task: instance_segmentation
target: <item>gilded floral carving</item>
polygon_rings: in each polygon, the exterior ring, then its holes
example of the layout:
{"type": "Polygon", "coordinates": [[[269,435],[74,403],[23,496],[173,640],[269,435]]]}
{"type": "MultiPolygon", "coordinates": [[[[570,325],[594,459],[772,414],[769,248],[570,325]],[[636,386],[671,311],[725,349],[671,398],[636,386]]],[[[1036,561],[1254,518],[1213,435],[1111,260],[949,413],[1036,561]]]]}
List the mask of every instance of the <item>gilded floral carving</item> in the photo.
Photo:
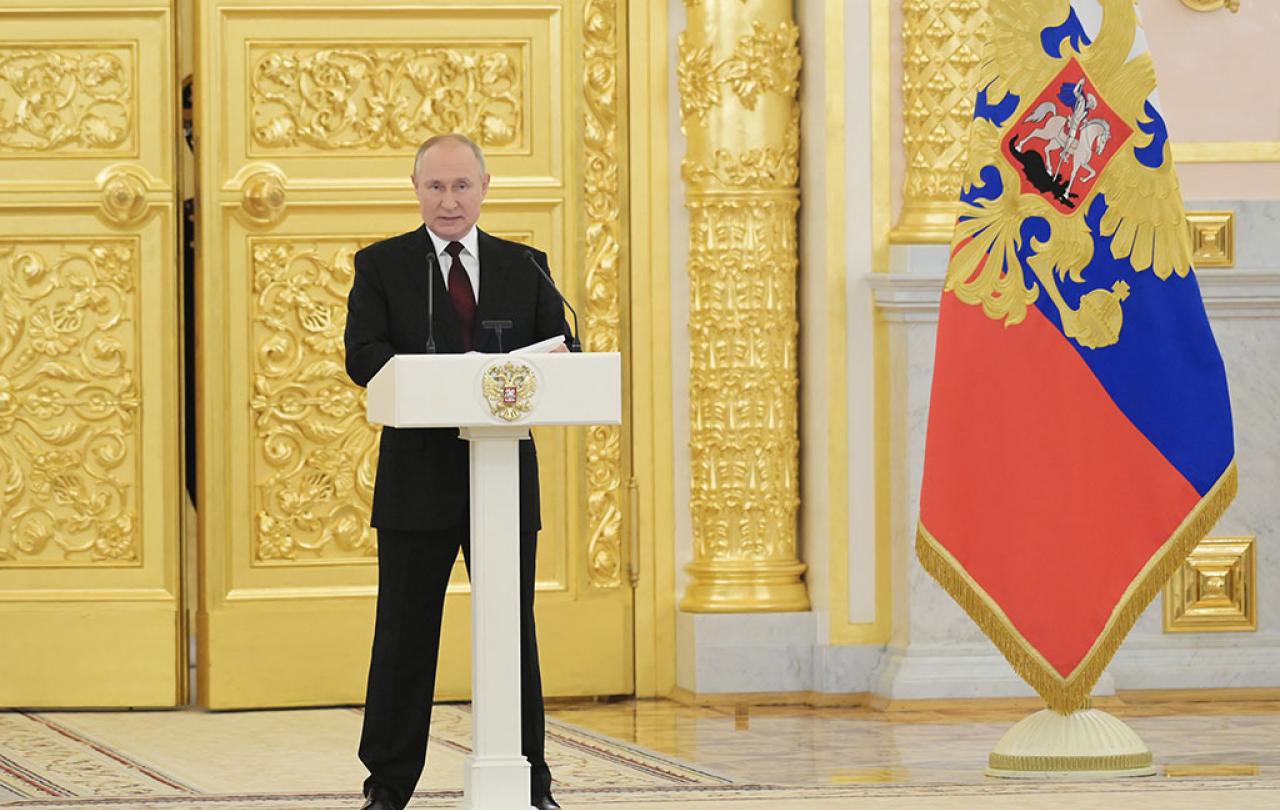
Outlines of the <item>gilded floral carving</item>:
{"type": "Polygon", "coordinates": [[[525,44],[512,42],[465,47],[424,47],[420,44],[336,45],[324,48],[254,48],[250,55],[251,85],[251,140],[257,152],[295,150],[299,148],[364,151],[412,149],[431,135],[448,132],[463,132],[489,151],[525,146],[525,44]]]}
{"type": "MultiPolygon", "coordinates": [[[[586,164],[585,168],[586,254],[586,351],[614,352],[620,349],[621,193],[619,155],[618,38],[616,0],[591,0],[585,7],[584,28],[585,65],[584,76],[586,164]]],[[[588,550],[588,579],[594,587],[617,587],[621,581],[621,532],[622,438],[618,426],[595,426],[587,430],[588,525],[591,533],[588,550]]]]}
{"type": "Polygon", "coordinates": [[[713,161],[707,162],[691,156],[682,162],[682,177],[688,183],[699,186],[713,184],[725,187],[748,189],[763,189],[795,185],[799,179],[800,129],[800,110],[795,106],[781,146],[765,146],[737,154],[723,148],[715,149],[713,161]]]}
{"type": "Polygon", "coordinates": [[[55,152],[124,153],[131,149],[134,126],[134,52],[131,46],[104,44],[92,46],[22,47],[0,47],[0,156],[27,153],[55,152]]]}
{"type": "Polygon", "coordinates": [[[253,367],[254,459],[255,558],[259,561],[365,557],[375,553],[374,536],[368,524],[376,464],[376,430],[365,421],[365,393],[351,383],[345,372],[343,338],[346,316],[346,297],[354,275],[353,256],[360,245],[353,239],[294,241],[251,239],[253,291],[253,367]]]}
{"type": "Polygon", "coordinates": [[[139,270],[137,239],[52,241],[8,240],[0,244],[0,566],[79,563],[140,564],[138,497],[140,453],[138,427],[140,400],[135,380],[138,352],[136,281],[139,270]]]}
{"type": "Polygon", "coordinates": [[[677,70],[682,126],[692,117],[701,125],[705,124],[707,113],[722,102],[722,86],[731,90],[747,110],[754,110],[761,93],[794,95],[797,89],[801,59],[798,47],[799,29],[792,23],[784,21],[770,27],[758,21],[752,21],[750,33],[740,37],[732,55],[716,62],[710,45],[695,47],[689,44],[687,33],[681,33],[678,40],[679,58],[677,70]]]}

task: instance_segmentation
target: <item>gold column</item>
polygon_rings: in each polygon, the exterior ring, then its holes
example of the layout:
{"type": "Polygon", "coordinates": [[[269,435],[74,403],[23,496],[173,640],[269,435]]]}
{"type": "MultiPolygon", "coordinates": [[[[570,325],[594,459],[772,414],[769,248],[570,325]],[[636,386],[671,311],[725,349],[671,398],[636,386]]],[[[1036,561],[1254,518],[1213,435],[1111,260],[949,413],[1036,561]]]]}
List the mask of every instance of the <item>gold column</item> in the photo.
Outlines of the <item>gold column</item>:
{"type": "Polygon", "coordinates": [[[903,143],[906,155],[903,210],[890,238],[895,242],[949,243],[954,226],[961,182],[966,166],[969,128],[973,117],[975,89],[988,15],[986,0],[903,0],[903,72],[902,97],[904,125],[903,143]]]}
{"type": "Polygon", "coordinates": [[[809,603],[796,548],[798,495],[796,299],[799,132],[798,76],[801,62],[791,0],[686,0],[689,28],[679,36],[678,76],[682,128],[689,142],[682,168],[690,221],[691,468],[694,557],[682,609],[695,612],[804,611],[809,603]]]}

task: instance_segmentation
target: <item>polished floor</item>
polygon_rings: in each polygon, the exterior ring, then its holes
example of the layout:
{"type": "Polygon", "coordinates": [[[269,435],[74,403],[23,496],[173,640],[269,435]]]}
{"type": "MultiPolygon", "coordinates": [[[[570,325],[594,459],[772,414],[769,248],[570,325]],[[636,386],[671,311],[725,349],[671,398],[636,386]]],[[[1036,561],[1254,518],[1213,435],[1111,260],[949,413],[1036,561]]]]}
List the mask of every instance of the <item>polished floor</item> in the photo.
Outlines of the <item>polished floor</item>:
{"type": "MultiPolygon", "coordinates": [[[[1027,712],[1022,708],[975,709],[967,703],[929,710],[878,712],[869,709],[747,706],[695,707],[669,701],[560,702],[549,706],[548,757],[557,778],[557,795],[566,809],[604,807],[615,810],[663,807],[720,810],[755,808],[910,810],[939,807],[996,810],[1067,808],[1159,810],[1186,808],[1280,808],[1280,702],[1120,704],[1105,706],[1140,733],[1154,752],[1160,774],[1146,779],[1053,783],[993,780],[982,775],[987,754],[1003,732],[1027,712]]],[[[258,712],[0,712],[0,807],[48,810],[181,810],[185,808],[324,810],[355,809],[362,770],[353,753],[361,716],[357,708],[258,712]]],[[[455,808],[461,796],[462,768],[469,750],[470,712],[464,704],[438,710],[427,770],[411,808],[455,808]]]]}
{"type": "MultiPolygon", "coordinates": [[[[1025,708],[975,710],[958,703],[948,708],[884,712],[863,708],[758,707],[740,706],[694,707],[668,701],[626,701],[615,704],[581,703],[550,707],[552,717],[689,762],[736,780],[793,785],[991,783],[983,774],[988,753],[1009,727],[1029,713],[1025,708]]],[[[1151,748],[1162,779],[1219,776],[1248,776],[1280,787],[1280,702],[1113,702],[1101,707],[1128,722],[1151,748]]]]}

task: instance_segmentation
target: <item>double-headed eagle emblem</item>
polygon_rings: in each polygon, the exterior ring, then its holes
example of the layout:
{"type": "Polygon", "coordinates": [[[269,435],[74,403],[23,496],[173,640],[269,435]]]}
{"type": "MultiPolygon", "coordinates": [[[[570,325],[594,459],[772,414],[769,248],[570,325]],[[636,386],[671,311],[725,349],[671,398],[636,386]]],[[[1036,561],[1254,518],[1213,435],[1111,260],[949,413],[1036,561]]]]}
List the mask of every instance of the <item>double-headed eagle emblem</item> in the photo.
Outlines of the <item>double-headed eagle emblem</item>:
{"type": "Polygon", "coordinates": [[[509,422],[514,421],[526,415],[532,410],[537,389],[537,378],[533,369],[530,365],[521,361],[507,360],[489,365],[482,373],[482,394],[494,416],[509,422]]]}
{"type": "Polygon", "coordinates": [[[1091,41],[1069,0],[991,0],[989,35],[978,82],[980,97],[971,132],[969,165],[945,288],[1009,327],[1020,323],[1043,289],[1057,311],[1065,335],[1093,350],[1118,342],[1123,320],[1122,302],[1131,294],[1124,280],[1081,293],[1072,306],[1058,282],[1073,281],[1073,291],[1090,282],[1088,268],[1098,258],[1127,261],[1135,272],[1151,271],[1162,280],[1191,271],[1191,246],[1163,119],[1150,100],[1156,85],[1151,57],[1146,51],[1130,60],[1139,23],[1133,0],[1095,0],[1104,14],[1097,38],[1091,41]],[[1097,250],[1109,250],[1111,257],[1094,256],[1097,250]]]}

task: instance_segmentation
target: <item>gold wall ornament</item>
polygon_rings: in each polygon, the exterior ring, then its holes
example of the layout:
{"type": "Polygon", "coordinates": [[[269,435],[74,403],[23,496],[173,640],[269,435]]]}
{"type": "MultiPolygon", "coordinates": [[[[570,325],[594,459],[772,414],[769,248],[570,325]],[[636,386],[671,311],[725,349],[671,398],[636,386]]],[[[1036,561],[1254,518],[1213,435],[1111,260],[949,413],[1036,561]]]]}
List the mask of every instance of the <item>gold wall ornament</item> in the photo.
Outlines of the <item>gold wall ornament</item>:
{"type": "Polygon", "coordinates": [[[433,134],[463,132],[490,152],[527,149],[525,70],[528,60],[528,43],[513,41],[466,47],[424,47],[421,42],[332,43],[322,47],[250,46],[250,154],[275,154],[310,149],[373,152],[383,149],[412,149],[433,134]]]}
{"type": "Polygon", "coordinates": [[[152,181],[143,169],[121,164],[107,167],[99,174],[97,180],[102,196],[100,214],[104,220],[120,228],[135,227],[145,220],[150,210],[150,205],[147,196],[152,181]]]}
{"type": "Polygon", "coordinates": [[[377,457],[377,431],[365,420],[365,393],[350,381],[345,371],[343,334],[346,320],[346,299],[354,274],[354,252],[364,244],[354,239],[283,240],[254,238],[249,241],[253,290],[253,395],[250,405],[254,416],[255,558],[258,562],[284,560],[297,561],[371,557],[375,551],[373,532],[368,526],[377,457]]]}
{"type": "Polygon", "coordinates": [[[689,275],[690,289],[691,504],[694,546],[688,587],[680,606],[683,610],[735,612],[808,609],[809,601],[797,555],[798,466],[796,289],[799,138],[799,37],[789,1],[767,0],[763,2],[690,4],[688,29],[680,35],[678,66],[682,126],[689,143],[682,170],[690,219],[689,275]]]}
{"type": "Polygon", "coordinates": [[[1164,596],[1164,630],[1169,633],[1202,632],[1253,631],[1257,629],[1256,557],[1254,536],[1240,537],[1210,537],[1199,543],[1166,585],[1164,596]]]}
{"type": "Polygon", "coordinates": [[[1234,266],[1234,212],[1229,210],[1219,211],[1188,211],[1186,215],[1191,236],[1192,254],[1192,266],[1199,268],[1228,267],[1234,266]]]}
{"type": "Polygon", "coordinates": [[[522,360],[506,360],[489,365],[482,373],[481,388],[482,395],[494,416],[505,421],[514,422],[528,415],[533,409],[538,388],[537,376],[532,366],[522,360]]]}
{"type": "Polygon", "coordinates": [[[140,394],[137,383],[139,349],[138,309],[139,239],[3,240],[0,244],[0,567],[71,564],[141,565],[138,490],[141,480],[140,394]]]}
{"type": "Polygon", "coordinates": [[[708,112],[722,103],[722,91],[730,90],[747,111],[754,110],[759,97],[767,92],[793,96],[798,88],[800,56],[797,46],[798,30],[792,22],[784,20],[775,27],[767,27],[759,20],[751,20],[749,32],[740,36],[728,57],[718,61],[713,58],[713,44],[694,45],[681,34],[677,69],[682,127],[693,117],[700,126],[706,126],[708,112]]]}
{"type": "Polygon", "coordinates": [[[978,75],[988,16],[986,0],[902,0],[903,67],[902,104],[904,123],[903,145],[906,156],[902,211],[890,238],[896,242],[946,243],[951,240],[959,194],[968,156],[969,130],[974,111],[974,87],[978,75]]]}
{"type": "Polygon", "coordinates": [[[1238,13],[1240,6],[1240,0],[1182,0],[1183,4],[1194,11],[1205,12],[1226,8],[1233,13],[1238,13]]]}
{"type": "MultiPolygon", "coordinates": [[[[615,352],[621,349],[621,299],[622,255],[620,237],[622,213],[621,148],[619,128],[620,115],[618,22],[619,4],[614,0],[587,0],[583,20],[584,145],[585,149],[584,189],[586,258],[585,351],[615,352]]],[[[612,588],[621,585],[622,547],[622,435],[620,426],[597,425],[587,428],[586,475],[588,486],[587,516],[590,535],[588,550],[588,580],[593,587],[612,588]]]]}
{"type": "Polygon", "coordinates": [[[253,223],[262,226],[275,224],[283,218],[287,202],[286,187],[286,180],[282,172],[273,166],[259,164],[246,167],[247,171],[243,173],[241,200],[242,209],[253,223]]]}
{"type": "Polygon", "coordinates": [[[795,185],[799,180],[800,112],[798,104],[793,112],[780,146],[766,146],[737,154],[725,149],[716,149],[711,161],[687,159],[682,167],[682,174],[688,182],[697,185],[717,185],[726,187],[767,189],[795,185]]]}
{"type": "Polygon", "coordinates": [[[35,43],[0,46],[0,159],[57,153],[93,155],[130,155],[135,149],[134,134],[137,57],[135,44],[106,42],[82,46],[35,43]]]}

